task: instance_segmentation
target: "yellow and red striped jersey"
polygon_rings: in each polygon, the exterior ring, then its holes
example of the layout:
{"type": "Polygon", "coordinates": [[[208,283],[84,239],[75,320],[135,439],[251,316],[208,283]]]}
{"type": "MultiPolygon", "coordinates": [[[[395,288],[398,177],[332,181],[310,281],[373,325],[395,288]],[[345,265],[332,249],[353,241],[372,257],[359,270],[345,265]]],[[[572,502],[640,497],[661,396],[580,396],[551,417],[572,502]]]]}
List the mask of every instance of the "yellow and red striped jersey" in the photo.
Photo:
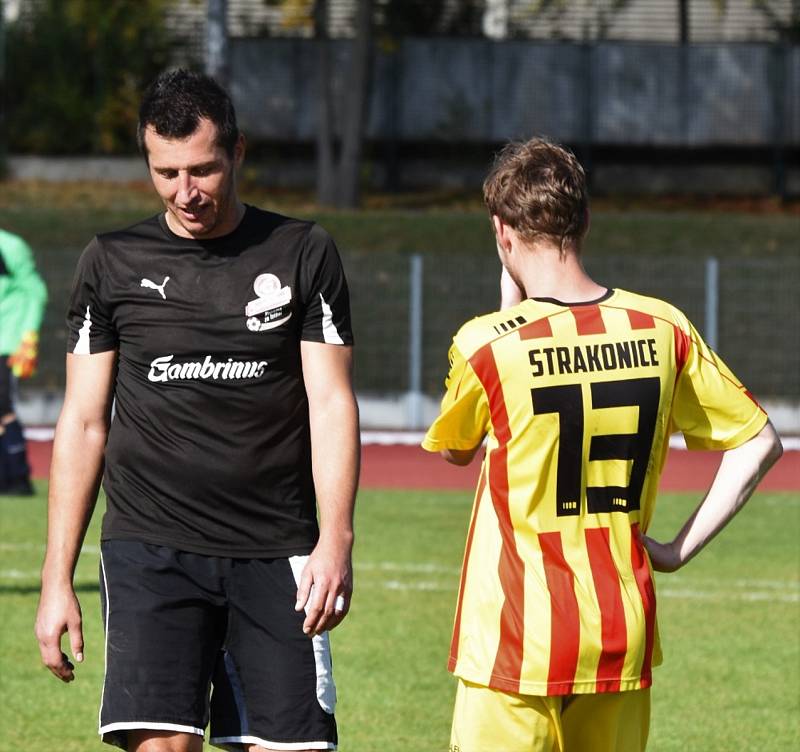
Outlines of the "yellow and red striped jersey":
{"type": "Polygon", "coordinates": [[[429,451],[475,448],[486,436],[487,446],[468,533],[449,661],[450,670],[465,680],[510,692],[545,695],[617,691],[649,687],[652,667],[661,661],[655,614],[655,590],[649,561],[636,532],[649,528],[670,433],[682,431],[690,449],[728,449],[750,440],[766,424],[766,414],[677,309],[662,301],[620,290],[612,290],[592,303],[564,304],[552,299],[529,299],[512,308],[477,318],[464,325],[454,338],[441,413],[426,435],[422,446],[429,451]]]}

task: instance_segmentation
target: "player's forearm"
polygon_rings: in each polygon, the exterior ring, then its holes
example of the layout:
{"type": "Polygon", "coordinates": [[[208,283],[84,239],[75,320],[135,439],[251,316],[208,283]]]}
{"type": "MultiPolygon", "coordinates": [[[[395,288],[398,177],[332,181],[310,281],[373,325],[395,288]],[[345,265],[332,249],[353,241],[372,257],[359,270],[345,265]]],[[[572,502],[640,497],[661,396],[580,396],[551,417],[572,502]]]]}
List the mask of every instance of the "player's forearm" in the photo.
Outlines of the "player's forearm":
{"type": "Polygon", "coordinates": [[[320,538],[353,544],[353,513],[360,466],[360,447],[358,407],[351,390],[343,390],[339,394],[329,395],[324,404],[312,410],[310,420],[311,426],[312,464],[315,488],[320,515],[320,538]]]}
{"type": "Polygon", "coordinates": [[[459,449],[444,449],[440,451],[440,456],[448,462],[458,466],[465,466],[469,465],[482,445],[480,444],[475,447],[467,450],[459,449]]]}
{"type": "Polygon", "coordinates": [[[48,506],[48,531],[46,555],[42,571],[43,585],[71,583],[85,533],[95,505],[103,466],[103,457],[107,434],[107,425],[103,422],[88,424],[66,406],[59,420],[55,437],[51,467],[48,506]]]}
{"type": "Polygon", "coordinates": [[[725,452],[714,480],[706,496],[671,544],[675,554],[677,566],[682,566],[699,553],[728,523],[746,503],[767,471],[778,460],[782,453],[781,443],[771,424],[767,423],[758,435],[741,446],[725,452]]]}

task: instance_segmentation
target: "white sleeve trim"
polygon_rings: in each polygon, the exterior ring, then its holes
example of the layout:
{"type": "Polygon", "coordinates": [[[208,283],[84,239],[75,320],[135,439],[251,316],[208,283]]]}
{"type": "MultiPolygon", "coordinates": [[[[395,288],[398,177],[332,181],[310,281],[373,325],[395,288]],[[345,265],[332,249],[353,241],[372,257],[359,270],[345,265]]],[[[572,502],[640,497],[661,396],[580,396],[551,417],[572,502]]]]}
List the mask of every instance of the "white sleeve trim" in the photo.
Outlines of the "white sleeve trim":
{"type": "Polygon", "coordinates": [[[74,354],[85,355],[91,354],[90,347],[90,336],[91,324],[90,307],[87,305],[83,324],[79,332],[78,340],[73,351],[74,354]]]}
{"type": "Polygon", "coordinates": [[[329,305],[325,300],[321,292],[320,294],[321,304],[323,314],[322,321],[322,330],[324,341],[329,344],[334,344],[343,345],[344,343],[332,319],[332,311],[329,305]]]}

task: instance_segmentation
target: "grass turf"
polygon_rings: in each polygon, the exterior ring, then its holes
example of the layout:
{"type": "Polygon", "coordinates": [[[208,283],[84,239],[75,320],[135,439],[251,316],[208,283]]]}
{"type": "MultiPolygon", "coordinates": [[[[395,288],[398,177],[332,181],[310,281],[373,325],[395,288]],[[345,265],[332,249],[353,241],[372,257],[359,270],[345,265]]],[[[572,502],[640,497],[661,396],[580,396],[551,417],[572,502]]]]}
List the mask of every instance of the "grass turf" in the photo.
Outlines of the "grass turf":
{"type": "MultiPolygon", "coordinates": [[[[660,627],[666,663],[655,672],[650,750],[663,751],[795,750],[800,742],[800,559],[796,542],[800,534],[800,500],[796,494],[758,494],[719,539],[681,573],[658,576],[660,627]]],[[[403,749],[412,752],[430,752],[446,749],[454,682],[445,669],[461,554],[470,506],[469,493],[412,491],[364,491],[359,495],[355,559],[356,593],[350,617],[332,636],[339,697],[338,716],[342,752],[372,752],[377,749],[403,749]]],[[[38,595],[38,575],[45,533],[45,502],[43,496],[0,499],[0,600],[4,623],[0,638],[0,752],[57,748],[63,752],[102,749],[95,735],[102,671],[102,636],[97,585],[99,508],[75,577],[83,607],[87,657],[74,683],[65,687],[40,666],[32,628],[38,595]]],[[[665,538],[677,529],[696,503],[694,494],[666,494],[661,498],[652,533],[665,538]]]]}

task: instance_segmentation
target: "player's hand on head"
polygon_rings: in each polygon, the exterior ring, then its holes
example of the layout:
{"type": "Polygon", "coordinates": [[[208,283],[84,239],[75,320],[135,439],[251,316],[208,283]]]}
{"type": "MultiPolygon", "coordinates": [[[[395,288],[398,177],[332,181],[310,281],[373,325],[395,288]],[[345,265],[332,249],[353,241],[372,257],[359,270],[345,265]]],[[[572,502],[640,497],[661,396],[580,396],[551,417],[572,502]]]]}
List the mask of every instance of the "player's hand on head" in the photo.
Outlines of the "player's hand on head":
{"type": "Polygon", "coordinates": [[[74,680],[74,665],[62,650],[61,644],[63,634],[68,633],[71,652],[75,662],[83,662],[83,651],[82,616],[79,602],[71,587],[64,589],[43,589],[36,618],[35,631],[43,664],[57,677],[66,683],[74,680]]]}
{"type": "Polygon", "coordinates": [[[305,609],[306,615],[303,625],[303,631],[310,637],[332,629],[340,623],[348,613],[353,590],[351,555],[351,546],[347,544],[332,545],[320,541],[310,556],[303,571],[298,589],[296,607],[298,611],[305,609]]]}

